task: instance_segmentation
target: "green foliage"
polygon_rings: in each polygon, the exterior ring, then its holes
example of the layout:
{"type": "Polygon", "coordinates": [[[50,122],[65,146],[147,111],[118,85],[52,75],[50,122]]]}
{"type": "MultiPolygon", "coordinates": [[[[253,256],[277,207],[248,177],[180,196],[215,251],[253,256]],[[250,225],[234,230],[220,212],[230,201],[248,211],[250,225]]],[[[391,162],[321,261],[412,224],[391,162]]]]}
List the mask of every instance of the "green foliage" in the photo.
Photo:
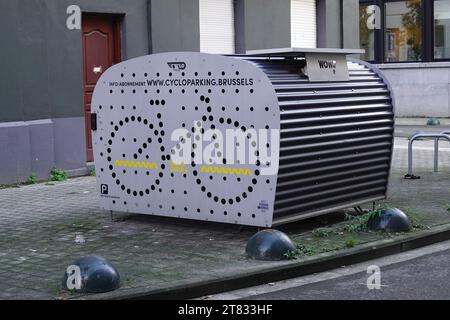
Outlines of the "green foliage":
{"type": "Polygon", "coordinates": [[[405,13],[401,15],[402,19],[402,23],[405,29],[406,29],[407,43],[412,49],[415,56],[415,60],[420,60],[422,53],[421,41],[420,40],[422,36],[422,28],[421,30],[422,22],[422,5],[420,0],[410,0],[405,3],[409,10],[405,13]]]}
{"type": "Polygon", "coordinates": [[[37,177],[36,173],[33,172],[28,178],[26,182],[26,184],[35,184],[37,181],[37,177]]]}
{"type": "Polygon", "coordinates": [[[318,237],[323,238],[328,237],[333,234],[334,231],[332,229],[326,228],[318,228],[312,231],[312,235],[318,237]]]}
{"type": "Polygon", "coordinates": [[[349,222],[344,226],[344,230],[347,232],[354,233],[358,232],[365,231],[368,219],[368,214],[358,215],[353,215],[345,213],[345,219],[349,222]]]}
{"type": "MultiPolygon", "coordinates": [[[[349,221],[349,222],[344,228],[345,231],[352,233],[362,232],[367,231],[367,222],[372,219],[374,219],[380,216],[386,207],[381,207],[377,209],[369,212],[362,215],[354,216],[347,213],[345,219],[349,221]]],[[[412,230],[421,230],[427,227],[423,224],[423,220],[420,214],[416,211],[408,208],[404,212],[408,217],[411,223],[412,230]]]]}
{"type": "MultiPolygon", "coordinates": [[[[330,225],[326,227],[319,227],[311,232],[312,237],[308,236],[303,239],[299,239],[296,244],[296,248],[285,255],[287,259],[295,259],[317,255],[340,250],[347,250],[355,247],[360,244],[366,243],[380,238],[387,239],[404,234],[402,233],[394,233],[383,231],[373,232],[369,232],[367,224],[370,219],[374,219],[380,216],[384,210],[390,206],[388,204],[384,204],[377,209],[359,215],[349,214],[345,214],[345,221],[336,225],[330,225]]],[[[410,208],[405,208],[404,211],[411,223],[412,227],[411,232],[427,228],[424,222],[424,216],[419,212],[410,208]]],[[[446,207],[450,214],[450,202],[446,207]]]]}
{"type": "Polygon", "coordinates": [[[50,173],[50,181],[62,181],[67,180],[67,174],[64,170],[56,168],[53,168],[50,173]]]}
{"type": "Polygon", "coordinates": [[[423,219],[421,215],[417,211],[410,208],[405,209],[405,213],[408,217],[410,221],[412,230],[418,230],[425,229],[426,227],[423,222],[423,219]]]}
{"type": "Polygon", "coordinates": [[[342,239],[335,239],[332,244],[328,243],[321,242],[320,240],[316,240],[312,243],[307,243],[297,244],[295,249],[285,254],[286,258],[291,260],[294,259],[311,256],[323,253],[335,251],[343,249],[351,248],[357,245],[357,239],[350,238],[346,240],[342,239]]]}
{"type": "Polygon", "coordinates": [[[96,174],[95,167],[92,167],[89,172],[89,175],[92,176],[96,176],[96,174]]]}
{"type": "Polygon", "coordinates": [[[288,258],[286,259],[295,259],[299,257],[306,256],[311,256],[315,254],[316,254],[315,250],[311,247],[305,245],[297,244],[295,249],[290,251],[284,255],[288,258]]]}
{"type": "Polygon", "coordinates": [[[346,220],[350,222],[344,227],[345,232],[346,231],[352,233],[367,231],[367,222],[372,219],[376,218],[381,215],[382,211],[385,208],[379,208],[375,210],[367,212],[367,213],[360,215],[355,215],[347,214],[346,212],[345,219],[346,220]]]}
{"type": "Polygon", "coordinates": [[[348,238],[345,242],[345,247],[348,248],[353,248],[357,243],[357,241],[355,239],[351,238],[349,240],[348,238]]]}
{"type": "Polygon", "coordinates": [[[1,189],[16,188],[20,188],[21,184],[22,183],[16,183],[12,184],[0,184],[0,191],[1,189]]]}

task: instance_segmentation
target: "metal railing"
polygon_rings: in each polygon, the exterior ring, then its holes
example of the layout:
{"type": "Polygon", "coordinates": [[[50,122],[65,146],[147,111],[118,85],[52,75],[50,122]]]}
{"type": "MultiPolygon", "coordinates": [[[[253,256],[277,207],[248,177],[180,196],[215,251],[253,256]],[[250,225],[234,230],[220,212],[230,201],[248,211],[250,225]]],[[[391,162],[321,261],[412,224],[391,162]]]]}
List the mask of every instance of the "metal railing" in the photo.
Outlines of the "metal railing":
{"type": "Polygon", "coordinates": [[[444,139],[450,142],[450,131],[445,131],[438,134],[426,133],[419,133],[415,134],[409,139],[408,150],[408,172],[405,176],[405,179],[420,179],[420,176],[415,176],[412,171],[413,169],[413,143],[416,139],[423,138],[429,138],[434,139],[434,172],[438,172],[439,140],[444,139]]]}

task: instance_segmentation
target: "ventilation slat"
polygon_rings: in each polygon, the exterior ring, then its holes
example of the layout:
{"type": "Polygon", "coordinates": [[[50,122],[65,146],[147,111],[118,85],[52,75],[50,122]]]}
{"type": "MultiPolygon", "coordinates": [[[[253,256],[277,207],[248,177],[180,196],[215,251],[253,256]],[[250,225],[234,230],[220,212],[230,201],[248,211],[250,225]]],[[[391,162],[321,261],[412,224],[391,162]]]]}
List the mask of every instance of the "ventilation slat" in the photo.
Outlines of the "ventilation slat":
{"type": "Polygon", "coordinates": [[[338,106],[319,108],[321,107],[311,108],[292,109],[281,111],[281,119],[295,118],[300,116],[302,117],[318,115],[343,114],[363,113],[364,112],[382,110],[390,110],[390,105],[385,103],[383,104],[377,104],[357,105],[345,106],[347,107],[338,106]]]}
{"type": "Polygon", "coordinates": [[[392,128],[388,127],[379,127],[377,128],[366,129],[358,130],[344,131],[331,133],[310,135],[302,136],[298,136],[286,138],[281,138],[280,143],[281,147],[290,146],[297,146],[312,142],[322,142],[340,140],[348,138],[364,136],[370,136],[378,134],[387,133],[392,133],[392,128]]]}
{"type": "Polygon", "coordinates": [[[389,166],[388,164],[379,164],[355,169],[336,172],[328,173],[327,172],[323,173],[316,174],[312,176],[303,177],[298,179],[281,182],[278,183],[277,188],[277,194],[286,190],[288,190],[308,184],[313,183],[324,180],[329,181],[340,179],[358,174],[361,175],[367,173],[373,173],[388,172],[389,166]]]}
{"type": "Polygon", "coordinates": [[[310,97],[304,99],[291,101],[293,100],[284,101],[286,100],[280,100],[280,106],[282,110],[285,108],[300,107],[312,105],[322,105],[326,104],[335,105],[356,103],[373,102],[377,101],[382,102],[390,101],[392,99],[386,95],[377,95],[375,96],[357,96],[353,97],[333,98],[325,98],[318,96],[314,99],[310,97]]]}
{"type": "Polygon", "coordinates": [[[391,94],[387,85],[377,73],[364,65],[349,61],[347,65],[349,70],[349,81],[339,82],[310,82],[304,72],[305,59],[290,59],[274,58],[268,59],[259,58],[249,58],[251,62],[267,74],[273,85],[277,94],[280,108],[280,146],[279,167],[275,200],[274,221],[292,220],[292,217],[309,217],[317,213],[329,212],[334,208],[344,208],[369,200],[380,199],[385,197],[392,153],[394,117],[391,94]]]}
{"type": "Polygon", "coordinates": [[[314,168],[323,167],[342,164],[342,163],[351,162],[363,159],[380,159],[384,157],[389,157],[390,150],[387,149],[383,150],[379,150],[354,154],[343,155],[330,158],[322,159],[318,160],[306,161],[299,163],[286,164],[280,165],[279,172],[279,178],[281,179],[295,175],[301,174],[303,171],[307,171],[314,168]]]}
{"type": "Polygon", "coordinates": [[[323,208],[333,205],[338,206],[345,204],[350,208],[354,202],[360,203],[359,199],[360,200],[367,198],[378,198],[380,199],[385,197],[385,193],[386,187],[380,186],[381,187],[372,188],[364,190],[364,189],[359,191],[346,193],[332,197],[328,197],[322,200],[317,200],[312,202],[302,203],[283,208],[278,208],[274,210],[274,214],[278,217],[280,217],[288,215],[297,214],[300,212],[308,212],[308,210],[313,210],[318,211],[323,208]]]}
{"type": "Polygon", "coordinates": [[[385,126],[389,125],[392,129],[393,125],[393,119],[381,119],[379,120],[357,121],[349,121],[345,123],[329,124],[325,127],[321,125],[295,128],[285,128],[280,132],[281,138],[286,137],[307,134],[311,132],[334,132],[356,128],[371,128],[381,126],[385,126]]]}
{"type": "Polygon", "coordinates": [[[353,120],[361,120],[366,119],[368,120],[392,118],[393,116],[392,111],[381,111],[379,112],[373,112],[360,114],[342,115],[325,116],[321,117],[320,116],[307,118],[283,119],[280,120],[282,128],[289,128],[302,126],[317,125],[321,124],[325,126],[329,124],[338,123],[349,121],[349,116],[353,120]]]}
{"type": "Polygon", "coordinates": [[[299,178],[303,176],[308,176],[314,174],[320,173],[324,171],[341,170],[359,168],[357,167],[361,168],[367,165],[382,164],[389,163],[391,157],[388,156],[384,157],[373,158],[365,160],[357,161],[350,163],[351,162],[330,165],[306,170],[301,170],[293,172],[278,175],[278,181],[282,182],[286,181],[290,179],[294,179],[299,178]]]}
{"type": "Polygon", "coordinates": [[[331,198],[335,197],[339,198],[343,195],[354,193],[358,193],[358,190],[371,189],[371,188],[375,189],[382,188],[386,183],[386,179],[377,179],[375,180],[370,180],[365,182],[342,187],[331,189],[333,190],[327,190],[301,195],[293,199],[280,200],[276,202],[275,207],[275,211],[278,211],[279,209],[288,208],[294,206],[298,204],[301,206],[309,204],[308,202],[316,204],[321,202],[320,198],[331,198]]]}
{"type": "Polygon", "coordinates": [[[386,88],[368,89],[364,89],[354,90],[353,88],[350,90],[330,90],[314,91],[298,93],[294,92],[284,93],[278,93],[278,99],[281,101],[298,100],[324,98],[331,98],[348,97],[359,96],[357,97],[376,95],[387,95],[388,91],[386,88]]]}
{"type": "Polygon", "coordinates": [[[294,198],[298,199],[298,195],[311,193],[317,190],[331,190],[344,185],[353,185],[356,183],[364,181],[370,181],[376,178],[380,178],[384,182],[386,182],[387,172],[377,172],[364,175],[360,174],[356,176],[346,178],[342,178],[338,180],[333,180],[331,179],[327,181],[319,183],[319,182],[313,184],[305,185],[295,188],[290,188],[284,191],[278,192],[276,194],[276,200],[278,204],[280,200],[288,200],[294,198]]]}
{"type": "MultiPolygon", "coordinates": [[[[275,88],[276,92],[282,93],[284,92],[297,93],[301,94],[303,92],[308,91],[312,91],[316,90],[320,92],[323,90],[328,90],[330,89],[329,85],[325,84],[320,84],[310,83],[309,85],[305,85],[301,87],[294,85],[276,85],[275,88]]],[[[386,85],[380,82],[368,83],[361,83],[355,84],[347,82],[342,82],[344,83],[339,83],[333,86],[333,89],[338,90],[348,90],[349,88],[353,89],[378,88],[386,88],[386,85]]]]}

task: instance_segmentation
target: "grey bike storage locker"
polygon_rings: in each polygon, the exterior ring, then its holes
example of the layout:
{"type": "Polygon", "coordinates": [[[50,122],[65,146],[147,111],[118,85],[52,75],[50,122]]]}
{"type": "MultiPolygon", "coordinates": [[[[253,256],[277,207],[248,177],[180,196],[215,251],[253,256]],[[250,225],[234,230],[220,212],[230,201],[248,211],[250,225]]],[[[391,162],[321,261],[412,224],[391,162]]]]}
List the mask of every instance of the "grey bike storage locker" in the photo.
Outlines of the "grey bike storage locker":
{"type": "Polygon", "coordinates": [[[100,78],[95,88],[92,103],[93,148],[101,208],[108,210],[268,227],[340,210],[385,198],[386,194],[393,146],[394,110],[392,93],[387,82],[374,66],[346,56],[362,51],[339,49],[288,49],[250,51],[245,55],[224,56],[190,52],[160,53],[132,59],[109,68],[100,78]],[[227,140],[228,132],[242,132],[246,140],[227,140]],[[174,162],[175,155],[182,155],[190,161],[174,162]],[[246,151],[245,159],[237,156],[239,147],[246,151]]]}

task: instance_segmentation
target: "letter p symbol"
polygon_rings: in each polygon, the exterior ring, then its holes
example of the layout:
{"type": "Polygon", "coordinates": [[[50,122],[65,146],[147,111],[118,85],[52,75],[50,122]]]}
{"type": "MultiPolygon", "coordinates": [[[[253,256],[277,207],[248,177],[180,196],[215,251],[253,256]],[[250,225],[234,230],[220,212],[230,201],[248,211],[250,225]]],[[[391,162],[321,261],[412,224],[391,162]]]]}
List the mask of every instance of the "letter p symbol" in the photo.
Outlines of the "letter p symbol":
{"type": "Polygon", "coordinates": [[[101,194],[107,195],[108,193],[108,185],[106,184],[101,184],[100,190],[101,192],[101,194]]]}

